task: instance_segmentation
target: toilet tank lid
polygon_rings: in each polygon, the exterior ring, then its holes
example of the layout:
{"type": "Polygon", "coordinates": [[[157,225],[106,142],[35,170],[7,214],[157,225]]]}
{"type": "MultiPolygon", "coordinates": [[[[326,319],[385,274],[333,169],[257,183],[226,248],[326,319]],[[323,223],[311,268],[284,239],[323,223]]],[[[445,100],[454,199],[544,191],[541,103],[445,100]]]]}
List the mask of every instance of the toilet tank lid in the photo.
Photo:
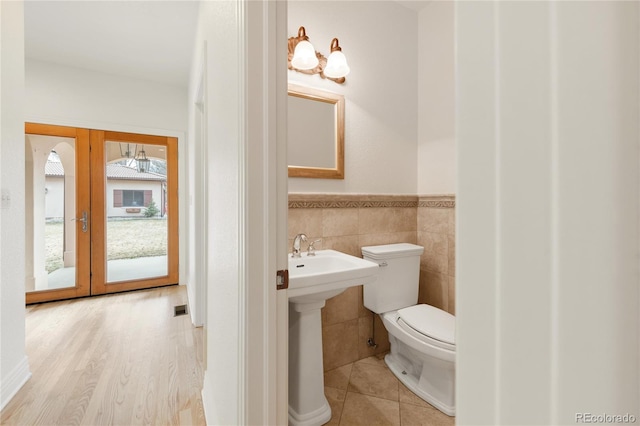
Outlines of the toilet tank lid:
{"type": "Polygon", "coordinates": [[[414,255],[421,255],[425,249],[421,246],[408,243],[395,243],[397,244],[392,244],[373,246],[362,247],[362,255],[375,259],[381,259],[407,256],[414,255]]]}
{"type": "Polygon", "coordinates": [[[420,304],[398,310],[398,315],[408,326],[422,334],[443,342],[455,345],[455,317],[452,315],[433,306],[424,304],[420,304]]]}

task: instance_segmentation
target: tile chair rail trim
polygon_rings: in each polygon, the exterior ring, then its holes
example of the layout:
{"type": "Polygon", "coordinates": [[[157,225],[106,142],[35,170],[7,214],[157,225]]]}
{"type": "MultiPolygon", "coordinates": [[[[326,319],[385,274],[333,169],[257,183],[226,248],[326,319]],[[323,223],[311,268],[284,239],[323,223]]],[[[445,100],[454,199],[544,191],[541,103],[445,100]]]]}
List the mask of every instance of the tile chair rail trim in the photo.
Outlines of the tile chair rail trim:
{"type": "Polygon", "coordinates": [[[413,208],[420,207],[443,208],[455,208],[455,195],[422,195],[418,196],[408,195],[380,194],[323,194],[289,193],[288,207],[291,209],[306,208],[373,208],[377,207],[398,208],[413,208]]]}

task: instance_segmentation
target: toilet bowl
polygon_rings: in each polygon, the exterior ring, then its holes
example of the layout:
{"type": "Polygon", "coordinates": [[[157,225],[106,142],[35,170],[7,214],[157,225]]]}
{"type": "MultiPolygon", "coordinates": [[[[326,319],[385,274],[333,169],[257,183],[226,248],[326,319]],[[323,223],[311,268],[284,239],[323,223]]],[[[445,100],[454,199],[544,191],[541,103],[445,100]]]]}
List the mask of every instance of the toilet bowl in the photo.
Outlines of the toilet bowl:
{"type": "Polygon", "coordinates": [[[362,247],[363,258],[379,263],[380,273],[377,281],[363,287],[365,307],[379,314],[388,333],[391,347],[390,353],[385,356],[385,362],[397,378],[414,393],[444,413],[451,416],[455,415],[455,317],[435,307],[424,304],[417,304],[418,295],[420,256],[424,249],[419,246],[404,243],[379,246],[362,247]]]}
{"type": "MultiPolygon", "coordinates": [[[[446,414],[451,416],[455,415],[455,345],[452,332],[448,342],[423,334],[419,331],[412,328],[402,319],[402,310],[389,312],[381,315],[385,327],[389,333],[389,338],[391,345],[391,352],[385,356],[385,362],[402,383],[417,395],[446,414]]],[[[416,305],[410,308],[427,308],[438,309],[428,305],[416,305]]],[[[456,323],[452,315],[451,319],[450,324],[456,323]]],[[[438,310],[442,313],[448,313],[438,310]]]]}

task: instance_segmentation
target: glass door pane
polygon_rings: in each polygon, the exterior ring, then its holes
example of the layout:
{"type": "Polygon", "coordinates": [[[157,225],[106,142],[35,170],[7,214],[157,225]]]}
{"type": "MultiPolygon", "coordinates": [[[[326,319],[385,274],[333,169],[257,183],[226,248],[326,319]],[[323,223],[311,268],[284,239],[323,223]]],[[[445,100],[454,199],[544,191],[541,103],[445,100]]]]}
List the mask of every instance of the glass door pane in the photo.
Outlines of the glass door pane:
{"type": "Polygon", "coordinates": [[[89,130],[31,123],[25,123],[25,130],[25,287],[27,304],[89,295],[90,290],[90,189],[89,130]]]}
{"type": "Polygon", "coordinates": [[[176,284],[179,278],[177,138],[116,132],[31,123],[25,123],[25,152],[26,304],[176,284]]]}
{"type": "Polygon", "coordinates": [[[25,177],[26,195],[26,243],[27,247],[26,266],[26,292],[76,287],[76,226],[75,222],[76,200],[76,175],[75,138],[40,135],[26,135],[26,173],[25,177]]]}
{"type": "Polygon", "coordinates": [[[168,210],[167,187],[167,151],[165,145],[145,144],[137,142],[105,141],[105,197],[106,231],[105,235],[106,255],[106,284],[161,277],[168,275],[168,210]]]}

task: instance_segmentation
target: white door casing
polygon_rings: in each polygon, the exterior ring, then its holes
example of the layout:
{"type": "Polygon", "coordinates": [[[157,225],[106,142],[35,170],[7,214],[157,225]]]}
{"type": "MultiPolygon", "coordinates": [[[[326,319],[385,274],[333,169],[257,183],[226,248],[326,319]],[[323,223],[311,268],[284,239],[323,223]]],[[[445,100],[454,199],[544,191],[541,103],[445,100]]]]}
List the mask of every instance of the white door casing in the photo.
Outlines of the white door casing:
{"type": "Polygon", "coordinates": [[[463,424],[573,424],[587,421],[585,415],[640,415],[640,304],[638,263],[639,245],[639,98],[640,16],[637,2],[490,2],[456,2],[456,128],[458,165],[456,254],[457,368],[457,422],[463,424]]]}

